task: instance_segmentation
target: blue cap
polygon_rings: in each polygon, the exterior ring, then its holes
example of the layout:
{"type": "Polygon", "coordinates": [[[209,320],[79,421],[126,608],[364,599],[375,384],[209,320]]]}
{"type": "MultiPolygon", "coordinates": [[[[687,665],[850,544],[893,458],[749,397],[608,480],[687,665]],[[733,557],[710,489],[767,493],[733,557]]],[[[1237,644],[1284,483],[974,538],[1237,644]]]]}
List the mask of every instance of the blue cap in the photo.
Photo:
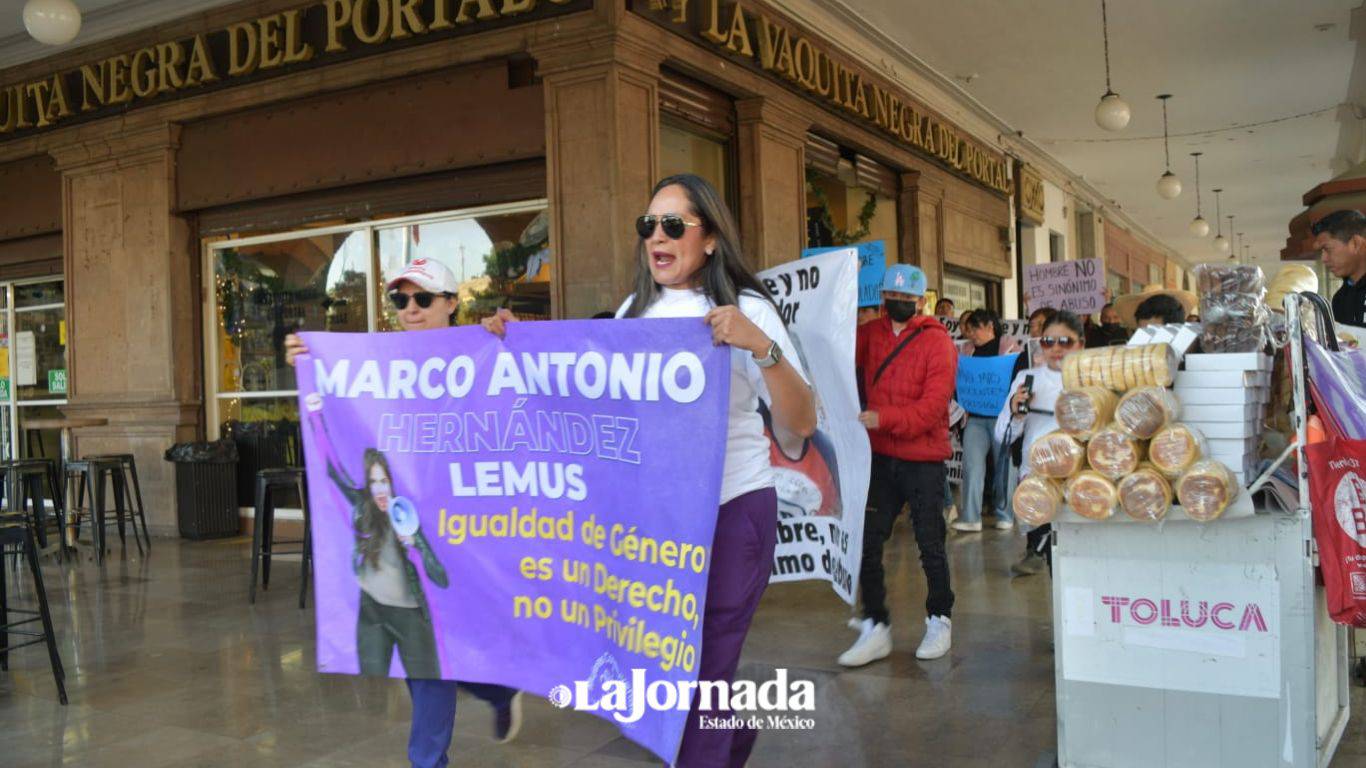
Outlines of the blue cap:
{"type": "Polygon", "coordinates": [[[927,282],[924,272],[919,268],[911,265],[901,264],[894,264],[887,267],[884,276],[882,290],[905,293],[917,296],[924,296],[927,289],[927,282]]]}

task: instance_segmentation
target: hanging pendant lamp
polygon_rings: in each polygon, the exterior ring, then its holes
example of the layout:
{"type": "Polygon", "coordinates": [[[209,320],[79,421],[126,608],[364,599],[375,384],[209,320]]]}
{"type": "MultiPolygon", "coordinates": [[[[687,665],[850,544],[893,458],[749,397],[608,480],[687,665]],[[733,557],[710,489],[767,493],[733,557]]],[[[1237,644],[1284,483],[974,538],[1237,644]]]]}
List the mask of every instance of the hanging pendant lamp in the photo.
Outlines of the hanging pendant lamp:
{"type": "Polygon", "coordinates": [[[1214,239],[1214,244],[1217,250],[1222,253],[1226,253],[1230,251],[1231,247],[1230,243],[1222,234],[1221,208],[1220,201],[1221,188],[1217,188],[1213,190],[1216,196],[1216,221],[1217,233],[1214,239]]]}
{"type": "Polygon", "coordinates": [[[1165,171],[1158,180],[1156,184],[1156,189],[1159,196],[1168,200],[1174,199],[1182,193],[1182,184],[1179,178],[1170,170],[1170,158],[1168,133],[1167,100],[1171,99],[1171,94],[1162,94],[1155,97],[1162,101],[1164,154],[1165,160],[1165,171]]]}
{"type": "Polygon", "coordinates": [[[30,36],[41,43],[49,45],[63,45],[74,40],[81,28],[82,17],[79,9],[72,0],[28,0],[23,7],[22,14],[24,25],[30,36]]]}
{"type": "Polygon", "coordinates": [[[1202,216],[1199,173],[1199,157],[1204,153],[1198,152],[1194,152],[1190,155],[1195,158],[1195,179],[1197,199],[1197,215],[1190,223],[1188,227],[1189,231],[1193,236],[1200,237],[1208,236],[1209,229],[1208,222],[1202,216]]]}
{"type": "Polygon", "coordinates": [[[1108,36],[1108,18],[1106,2],[1102,0],[1102,13],[1104,52],[1106,76],[1106,90],[1095,109],[1095,120],[1098,126],[1108,131],[1118,131],[1124,129],[1130,121],[1131,113],[1129,105],[1117,94],[1111,88],[1108,36]]]}

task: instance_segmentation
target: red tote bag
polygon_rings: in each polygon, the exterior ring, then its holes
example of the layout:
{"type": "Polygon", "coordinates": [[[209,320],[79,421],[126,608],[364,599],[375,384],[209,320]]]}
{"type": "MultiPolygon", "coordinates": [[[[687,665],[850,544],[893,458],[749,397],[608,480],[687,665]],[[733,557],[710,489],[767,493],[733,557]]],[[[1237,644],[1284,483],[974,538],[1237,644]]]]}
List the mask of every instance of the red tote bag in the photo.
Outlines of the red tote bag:
{"type": "Polygon", "coordinates": [[[1329,613],[1335,622],[1359,628],[1366,628],[1366,441],[1333,437],[1306,447],[1312,503],[1313,528],[1320,555],[1320,567],[1325,586],[1329,613]]]}

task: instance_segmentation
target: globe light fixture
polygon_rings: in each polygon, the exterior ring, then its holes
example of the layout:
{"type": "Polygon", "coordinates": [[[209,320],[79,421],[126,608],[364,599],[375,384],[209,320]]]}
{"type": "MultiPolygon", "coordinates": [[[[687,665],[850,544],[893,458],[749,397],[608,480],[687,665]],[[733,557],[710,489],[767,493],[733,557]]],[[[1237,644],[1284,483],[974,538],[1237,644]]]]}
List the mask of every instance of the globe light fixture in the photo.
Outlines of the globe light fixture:
{"type": "Polygon", "coordinates": [[[1156,183],[1156,189],[1159,196],[1168,200],[1174,199],[1182,193],[1182,184],[1179,178],[1171,171],[1170,164],[1167,109],[1167,101],[1171,98],[1171,94],[1162,94],[1155,97],[1162,101],[1164,154],[1165,160],[1165,171],[1156,183]]]}
{"type": "Polygon", "coordinates": [[[81,28],[81,12],[72,0],[28,0],[23,7],[22,16],[26,30],[38,42],[49,45],[63,45],[74,40],[81,28]]]}
{"type": "Polygon", "coordinates": [[[1108,19],[1106,1],[1102,0],[1102,12],[1104,53],[1106,76],[1106,90],[1095,109],[1095,120],[1098,126],[1108,131],[1119,131],[1127,126],[1131,117],[1130,107],[1111,87],[1108,41],[1108,19]]]}
{"type": "Polygon", "coordinates": [[[1197,199],[1197,215],[1190,223],[1188,227],[1190,233],[1196,237],[1203,237],[1208,236],[1209,228],[1208,221],[1203,218],[1201,207],[1200,187],[1199,174],[1199,157],[1203,154],[1200,152],[1192,152],[1191,156],[1195,158],[1195,180],[1197,199]]]}
{"type": "Polygon", "coordinates": [[[1217,250],[1221,253],[1228,253],[1231,249],[1231,245],[1227,239],[1222,235],[1222,222],[1220,198],[1222,188],[1217,188],[1213,190],[1216,196],[1216,221],[1217,233],[1214,239],[1214,244],[1217,250]]]}

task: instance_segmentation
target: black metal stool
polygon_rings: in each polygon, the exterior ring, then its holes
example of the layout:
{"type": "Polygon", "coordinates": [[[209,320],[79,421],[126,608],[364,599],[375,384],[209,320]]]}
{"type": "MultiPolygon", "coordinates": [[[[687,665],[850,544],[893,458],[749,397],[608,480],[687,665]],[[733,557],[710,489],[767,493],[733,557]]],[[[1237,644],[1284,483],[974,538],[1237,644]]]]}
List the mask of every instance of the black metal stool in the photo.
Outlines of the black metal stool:
{"type": "Polygon", "coordinates": [[[259,573],[262,591],[268,590],[271,555],[300,554],[302,563],[299,602],[300,610],[305,607],[312,553],[309,511],[304,468],[277,468],[259,470],[256,477],[251,574],[249,602],[254,604],[259,573]],[[274,492],[291,488],[296,490],[302,506],[304,531],[302,539],[273,541],[273,528],[275,507],[274,492]],[[299,550],[275,550],[275,544],[302,544],[299,550]]]}
{"type": "Polygon", "coordinates": [[[7,512],[22,513],[27,511],[31,516],[40,556],[55,550],[60,558],[64,560],[66,521],[63,507],[54,479],[50,473],[50,461],[39,459],[0,462],[0,480],[4,486],[7,512]],[[49,547],[48,540],[48,526],[45,519],[46,511],[44,483],[53,500],[53,513],[57,543],[49,547]]]}
{"type": "MultiPolygon", "coordinates": [[[[107,549],[106,544],[105,528],[111,522],[105,517],[109,511],[106,507],[105,483],[106,477],[113,482],[115,516],[113,522],[117,523],[121,544],[126,547],[125,524],[131,522],[137,527],[131,511],[125,508],[124,502],[126,494],[125,481],[122,463],[115,459],[86,458],[66,462],[66,474],[79,477],[79,487],[76,506],[71,508],[76,536],[79,535],[81,517],[84,507],[85,487],[89,487],[91,491],[91,504],[88,510],[93,519],[92,541],[96,548],[96,561],[102,563],[107,549]]],[[[143,553],[142,542],[134,530],[139,555],[143,553]]]]}
{"type": "Polygon", "coordinates": [[[54,679],[62,706],[68,704],[64,683],[64,671],[57,647],[41,572],[38,562],[38,553],[31,518],[23,513],[0,513],[0,561],[6,553],[24,557],[28,563],[38,603],[38,610],[14,608],[10,603],[5,568],[0,567],[0,670],[8,670],[9,652],[23,647],[40,643],[46,643],[54,679]],[[16,628],[41,621],[42,631],[36,632],[16,628]],[[31,638],[15,644],[9,643],[12,636],[31,638]],[[11,613],[26,618],[10,621],[11,613]]]}
{"type": "MultiPolygon", "coordinates": [[[[137,520],[141,522],[143,538],[149,551],[151,546],[150,536],[148,530],[134,455],[128,453],[87,456],[86,459],[109,460],[119,461],[125,475],[123,483],[130,516],[136,515],[137,520]]],[[[137,521],[134,521],[133,527],[136,538],[137,521]]],[[[79,498],[78,505],[83,504],[83,498],[79,498]]]]}

